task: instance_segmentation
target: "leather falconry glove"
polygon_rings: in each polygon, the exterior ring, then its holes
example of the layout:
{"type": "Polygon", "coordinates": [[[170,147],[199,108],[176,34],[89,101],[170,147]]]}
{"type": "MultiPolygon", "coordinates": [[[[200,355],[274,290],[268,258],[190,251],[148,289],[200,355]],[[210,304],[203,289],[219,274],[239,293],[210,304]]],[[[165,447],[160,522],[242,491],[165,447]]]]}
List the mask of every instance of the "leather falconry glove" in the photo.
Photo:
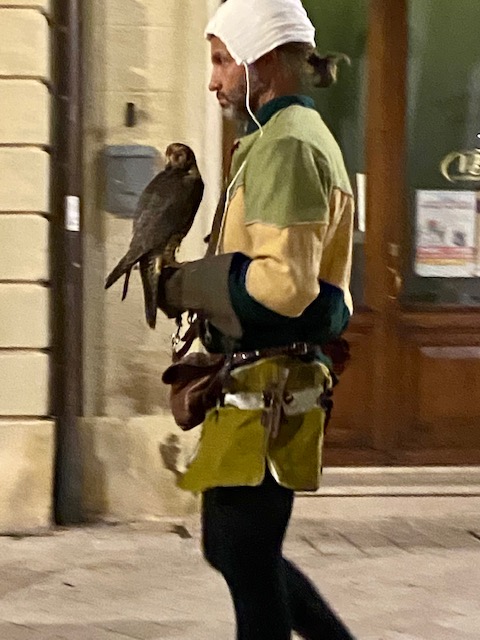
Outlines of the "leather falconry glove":
{"type": "Polygon", "coordinates": [[[158,307],[170,318],[177,317],[186,311],[197,313],[207,320],[225,335],[236,339],[241,337],[243,332],[240,322],[232,306],[229,291],[229,277],[234,253],[220,255],[208,256],[196,261],[183,263],[178,267],[168,267],[163,269],[158,288],[158,307]]]}

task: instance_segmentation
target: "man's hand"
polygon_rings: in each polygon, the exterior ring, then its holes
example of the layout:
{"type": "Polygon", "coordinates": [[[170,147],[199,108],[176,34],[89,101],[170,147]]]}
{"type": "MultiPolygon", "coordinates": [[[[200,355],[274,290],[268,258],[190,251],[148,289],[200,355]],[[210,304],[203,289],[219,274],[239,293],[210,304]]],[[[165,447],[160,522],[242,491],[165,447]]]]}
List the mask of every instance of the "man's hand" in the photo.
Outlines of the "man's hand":
{"type": "Polygon", "coordinates": [[[234,254],[225,254],[216,256],[209,256],[202,259],[164,268],[160,276],[157,297],[157,306],[170,318],[175,318],[187,311],[200,314],[214,326],[227,336],[237,338],[241,337],[243,332],[240,322],[231,304],[229,289],[229,279],[230,269],[234,254]]]}
{"type": "Polygon", "coordinates": [[[175,318],[182,314],[186,309],[182,308],[181,293],[180,270],[181,265],[164,267],[161,272],[158,284],[157,301],[157,305],[165,314],[169,318],[175,318]]]}

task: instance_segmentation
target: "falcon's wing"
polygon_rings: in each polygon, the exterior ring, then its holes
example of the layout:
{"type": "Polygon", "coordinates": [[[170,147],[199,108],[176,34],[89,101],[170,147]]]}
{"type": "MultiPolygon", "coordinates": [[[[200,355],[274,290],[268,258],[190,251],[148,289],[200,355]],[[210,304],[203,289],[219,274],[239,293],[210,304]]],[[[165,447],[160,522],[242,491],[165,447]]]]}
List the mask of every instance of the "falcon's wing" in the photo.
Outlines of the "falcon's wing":
{"type": "Polygon", "coordinates": [[[107,279],[106,286],[107,288],[132,267],[142,256],[151,251],[161,253],[165,248],[170,238],[175,235],[180,235],[184,237],[190,228],[203,195],[203,182],[200,177],[189,176],[182,171],[173,170],[162,172],[155,177],[143,192],[137,208],[133,235],[128,252],[115,268],[107,279]]]}
{"type": "Polygon", "coordinates": [[[145,253],[153,250],[161,252],[172,236],[177,235],[185,236],[190,228],[203,195],[203,183],[200,178],[194,178],[182,172],[171,171],[167,176],[158,176],[159,180],[152,181],[143,194],[138,209],[138,216],[135,222],[134,233],[130,248],[139,257],[145,253]],[[201,193],[199,193],[199,182],[201,186],[201,193]]]}

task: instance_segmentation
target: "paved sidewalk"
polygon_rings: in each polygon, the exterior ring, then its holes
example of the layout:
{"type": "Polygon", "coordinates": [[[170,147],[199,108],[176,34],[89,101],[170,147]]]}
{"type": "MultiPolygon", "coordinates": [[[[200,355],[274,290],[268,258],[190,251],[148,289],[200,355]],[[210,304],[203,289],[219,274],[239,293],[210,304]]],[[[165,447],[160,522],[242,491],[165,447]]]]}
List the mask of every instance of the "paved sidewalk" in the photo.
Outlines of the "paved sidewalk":
{"type": "MultiPolygon", "coordinates": [[[[223,580],[204,564],[199,550],[197,522],[193,520],[185,526],[160,524],[105,526],[59,531],[42,537],[0,538],[0,640],[174,640],[230,640],[234,638],[232,610],[223,580]]],[[[428,517],[365,518],[360,520],[322,518],[322,498],[300,501],[286,543],[286,554],[304,568],[349,624],[359,640],[480,640],[480,517],[475,510],[451,513],[443,507],[435,513],[436,498],[429,499],[428,517]]]]}

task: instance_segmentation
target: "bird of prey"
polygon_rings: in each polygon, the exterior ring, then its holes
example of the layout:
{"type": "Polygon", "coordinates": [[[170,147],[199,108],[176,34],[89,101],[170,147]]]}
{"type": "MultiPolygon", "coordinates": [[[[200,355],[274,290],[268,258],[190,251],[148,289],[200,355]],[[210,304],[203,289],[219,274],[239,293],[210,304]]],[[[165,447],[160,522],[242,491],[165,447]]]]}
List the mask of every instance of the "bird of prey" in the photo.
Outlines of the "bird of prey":
{"type": "Polygon", "coordinates": [[[125,276],[122,300],[126,297],[132,268],[139,263],[144,296],[146,320],[151,329],[156,327],[157,301],[157,290],[160,274],[163,267],[175,264],[175,254],[181,242],[191,227],[203,196],[204,184],[197,166],[195,155],[188,146],[178,143],[172,143],[166,150],[166,168],[154,177],[144,190],[138,203],[133,224],[133,234],[128,251],[106,279],[105,290],[113,285],[120,277],[125,276]]]}

